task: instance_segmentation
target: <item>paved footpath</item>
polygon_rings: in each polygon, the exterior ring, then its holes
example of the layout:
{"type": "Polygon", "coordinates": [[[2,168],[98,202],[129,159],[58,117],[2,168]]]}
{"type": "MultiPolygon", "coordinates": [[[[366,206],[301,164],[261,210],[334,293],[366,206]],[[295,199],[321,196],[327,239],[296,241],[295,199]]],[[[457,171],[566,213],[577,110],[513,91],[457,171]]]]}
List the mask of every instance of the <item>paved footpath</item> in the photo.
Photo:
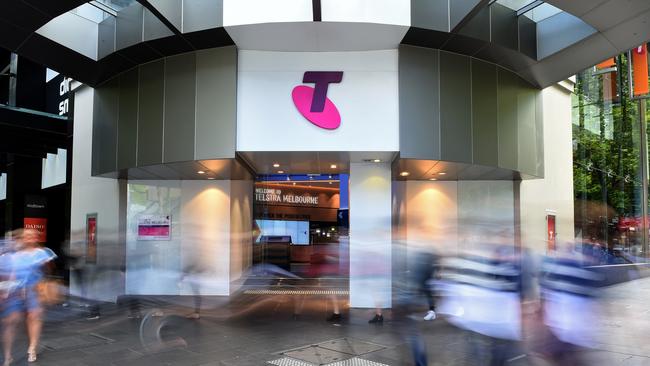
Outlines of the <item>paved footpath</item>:
{"type": "MultiPolygon", "coordinates": [[[[143,319],[128,319],[126,310],[109,305],[102,307],[102,318],[95,320],[86,320],[82,309],[72,307],[49,309],[37,365],[156,365],[289,366],[331,365],[336,366],[393,366],[412,365],[408,337],[416,328],[423,336],[429,353],[429,365],[483,365],[485,361],[470,357],[468,340],[470,335],[453,327],[441,319],[430,322],[418,321],[405,334],[403,325],[390,320],[390,313],[383,327],[366,323],[373,313],[365,310],[354,310],[348,313],[341,325],[325,322],[327,301],[321,299],[306,303],[302,316],[294,317],[292,299],[278,298],[248,312],[231,312],[234,316],[223,316],[222,308],[207,312],[198,320],[187,319],[183,316],[188,310],[175,305],[160,306],[162,316],[148,316],[143,319]]],[[[604,291],[602,303],[603,307],[598,326],[598,349],[584,353],[589,365],[650,365],[650,278],[635,281],[604,291]]],[[[530,321],[525,343],[511,346],[508,365],[550,365],[543,357],[543,342],[539,341],[536,322],[530,321]]],[[[23,330],[14,348],[15,365],[27,365],[21,350],[27,349],[23,330]]]]}

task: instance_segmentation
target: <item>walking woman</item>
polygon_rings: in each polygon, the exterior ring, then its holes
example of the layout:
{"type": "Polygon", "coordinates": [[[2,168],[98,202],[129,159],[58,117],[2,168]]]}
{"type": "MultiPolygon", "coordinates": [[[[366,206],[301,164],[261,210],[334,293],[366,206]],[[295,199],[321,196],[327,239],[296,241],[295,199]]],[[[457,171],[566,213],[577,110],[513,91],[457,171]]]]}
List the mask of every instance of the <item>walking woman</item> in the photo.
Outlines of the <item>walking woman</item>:
{"type": "Polygon", "coordinates": [[[12,286],[2,294],[3,336],[4,358],[4,366],[12,364],[12,348],[17,325],[25,313],[29,344],[27,355],[27,362],[35,362],[37,357],[36,353],[42,325],[42,314],[43,310],[35,286],[43,279],[43,266],[57,256],[48,248],[41,248],[38,242],[38,233],[33,230],[19,230],[14,233],[15,251],[3,260],[4,266],[8,266],[8,279],[12,286]]]}

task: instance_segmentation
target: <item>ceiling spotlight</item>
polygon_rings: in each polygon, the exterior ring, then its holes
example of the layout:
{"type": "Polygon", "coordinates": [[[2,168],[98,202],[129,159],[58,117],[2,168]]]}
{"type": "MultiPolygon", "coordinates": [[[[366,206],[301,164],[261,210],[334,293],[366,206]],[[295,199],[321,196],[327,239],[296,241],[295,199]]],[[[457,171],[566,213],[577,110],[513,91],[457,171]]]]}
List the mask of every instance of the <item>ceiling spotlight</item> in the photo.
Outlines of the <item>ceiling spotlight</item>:
{"type": "Polygon", "coordinates": [[[439,179],[435,178],[431,178],[428,180],[432,181],[436,181],[439,179]]]}
{"type": "Polygon", "coordinates": [[[406,171],[403,172],[402,173],[401,171],[400,176],[405,177],[410,175],[410,173],[406,171]]]}
{"type": "Polygon", "coordinates": [[[273,167],[276,168],[280,167],[280,164],[279,163],[275,163],[274,162],[273,167]]]}
{"type": "Polygon", "coordinates": [[[209,177],[206,179],[211,180],[215,180],[215,178],[213,177],[209,177]]]}
{"type": "Polygon", "coordinates": [[[445,175],[448,173],[444,172],[439,172],[438,175],[445,175]]]}
{"type": "Polygon", "coordinates": [[[197,171],[198,174],[205,174],[205,171],[201,170],[197,171]]]}
{"type": "Polygon", "coordinates": [[[375,163],[379,163],[382,161],[379,159],[374,159],[373,162],[375,163]]]}
{"type": "Polygon", "coordinates": [[[332,169],[336,169],[337,167],[337,165],[335,164],[331,164],[330,167],[332,169]]]}
{"type": "Polygon", "coordinates": [[[280,170],[276,173],[280,174],[284,174],[284,171],[282,170],[280,170]]]}

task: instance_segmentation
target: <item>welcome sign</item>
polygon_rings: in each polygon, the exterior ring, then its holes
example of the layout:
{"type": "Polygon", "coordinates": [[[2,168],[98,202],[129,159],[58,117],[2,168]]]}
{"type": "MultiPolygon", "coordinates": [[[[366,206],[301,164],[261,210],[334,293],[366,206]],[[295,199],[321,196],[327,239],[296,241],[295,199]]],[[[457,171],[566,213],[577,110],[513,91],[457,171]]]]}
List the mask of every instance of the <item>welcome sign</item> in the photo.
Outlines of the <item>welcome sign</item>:
{"type": "Polygon", "coordinates": [[[255,188],[255,198],[256,202],[281,204],[284,203],[286,204],[301,205],[319,206],[319,197],[311,195],[307,193],[300,195],[298,195],[292,192],[284,193],[281,189],[267,188],[255,188]]]}

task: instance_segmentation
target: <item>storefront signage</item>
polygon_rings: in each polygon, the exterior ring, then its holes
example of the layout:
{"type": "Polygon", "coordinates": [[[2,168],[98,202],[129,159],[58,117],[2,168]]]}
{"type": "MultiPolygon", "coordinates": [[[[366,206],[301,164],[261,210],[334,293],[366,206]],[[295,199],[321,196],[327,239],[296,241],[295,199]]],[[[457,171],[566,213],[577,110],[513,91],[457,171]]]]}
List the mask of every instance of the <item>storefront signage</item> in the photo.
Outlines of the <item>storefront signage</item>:
{"type": "Polygon", "coordinates": [[[46,87],[46,108],[49,113],[57,114],[62,116],[66,116],[69,114],[70,106],[69,94],[70,90],[71,79],[59,74],[47,82],[46,87]]]}
{"type": "Polygon", "coordinates": [[[314,83],[314,88],[302,85],[294,87],[292,94],[292,98],[295,105],[298,110],[308,121],[321,128],[331,130],[337,129],[341,123],[341,117],[338,109],[334,103],[327,97],[327,93],[330,83],[341,83],[344,72],[338,71],[309,71],[304,73],[303,79],[303,83],[314,83]]]}
{"type": "Polygon", "coordinates": [[[34,230],[37,234],[37,239],[38,243],[47,243],[47,218],[34,218],[24,217],[24,229],[29,230],[34,230]]]}
{"type": "Polygon", "coordinates": [[[171,216],[167,215],[142,215],[138,217],[138,241],[166,241],[171,240],[171,216]]]}
{"type": "Polygon", "coordinates": [[[304,195],[296,195],[292,193],[285,193],[283,194],[281,189],[265,188],[255,188],[255,198],[256,202],[283,204],[319,206],[319,197],[306,194],[304,195]]]}
{"type": "Polygon", "coordinates": [[[90,263],[94,264],[97,260],[97,213],[88,214],[86,218],[86,263],[90,263]]]}
{"type": "Polygon", "coordinates": [[[25,230],[34,230],[37,234],[37,241],[40,243],[47,243],[47,201],[45,197],[36,195],[26,195],[25,200],[23,226],[25,230]]]}

